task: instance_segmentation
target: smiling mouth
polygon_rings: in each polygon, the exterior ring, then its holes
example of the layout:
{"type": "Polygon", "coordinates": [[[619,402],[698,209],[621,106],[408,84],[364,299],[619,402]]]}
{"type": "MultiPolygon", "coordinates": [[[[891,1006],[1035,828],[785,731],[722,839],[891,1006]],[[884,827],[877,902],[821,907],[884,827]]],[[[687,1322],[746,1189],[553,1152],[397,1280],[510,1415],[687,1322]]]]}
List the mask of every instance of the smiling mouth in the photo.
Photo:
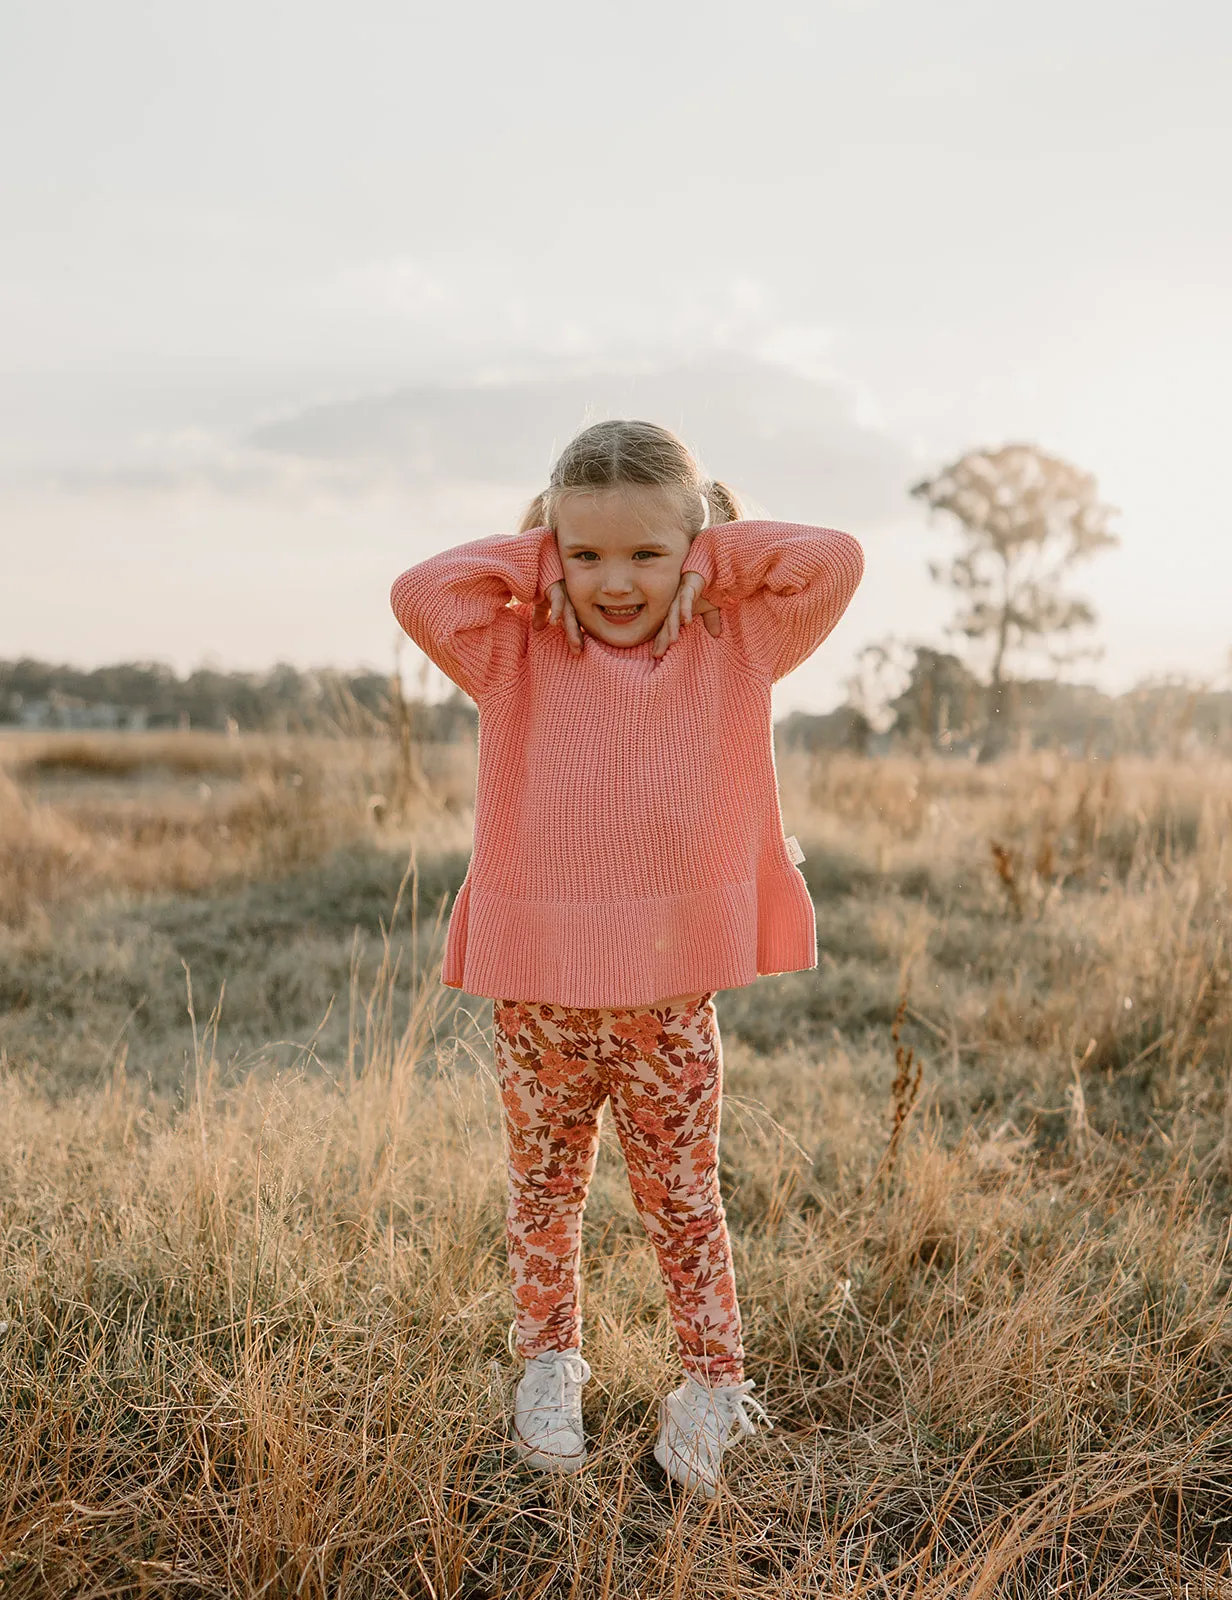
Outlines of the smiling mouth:
{"type": "Polygon", "coordinates": [[[644,608],[643,603],[636,606],[620,608],[597,607],[601,614],[613,620],[620,621],[633,620],[644,608]]]}

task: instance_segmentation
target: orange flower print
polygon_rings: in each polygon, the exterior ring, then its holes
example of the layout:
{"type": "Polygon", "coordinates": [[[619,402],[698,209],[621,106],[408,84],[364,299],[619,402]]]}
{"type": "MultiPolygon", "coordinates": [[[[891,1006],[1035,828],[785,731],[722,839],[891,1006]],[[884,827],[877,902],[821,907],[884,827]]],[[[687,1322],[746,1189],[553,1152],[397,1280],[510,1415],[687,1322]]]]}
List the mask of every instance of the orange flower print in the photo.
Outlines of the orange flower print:
{"type": "Polygon", "coordinates": [[[563,1218],[554,1218],[545,1228],[528,1230],[523,1236],[527,1243],[554,1254],[561,1254],[567,1252],[569,1243],[567,1224],[563,1218]]]}
{"type": "Polygon", "coordinates": [[[661,1022],[649,1012],[641,1011],[618,1015],[611,1024],[611,1032],[617,1038],[628,1039],[642,1049],[649,1051],[654,1050],[659,1044],[663,1031],[661,1022]]]}
{"type": "Polygon", "coordinates": [[[543,1177],[539,1179],[537,1185],[545,1194],[554,1195],[569,1195],[577,1189],[577,1180],[574,1174],[570,1172],[564,1172],[552,1177],[543,1177]]]}
{"type": "Polygon", "coordinates": [[[557,1136],[560,1143],[572,1150],[577,1149],[584,1152],[589,1150],[595,1142],[595,1130],[584,1122],[571,1127],[561,1128],[557,1136]]]}
{"type": "Polygon", "coordinates": [[[506,1098],[505,1103],[506,1118],[518,1129],[525,1129],[530,1127],[531,1119],[529,1114],[520,1103],[506,1098]]]}
{"type": "Polygon", "coordinates": [[[554,1290],[535,1286],[527,1282],[515,1287],[515,1299],[519,1309],[535,1317],[542,1317],[551,1313],[558,1297],[554,1290]]]}
{"type": "Polygon", "coordinates": [[[575,1064],[559,1050],[554,1048],[548,1048],[543,1051],[539,1057],[537,1076],[539,1081],[545,1088],[554,1089],[567,1082],[575,1064]]]}
{"type": "Polygon", "coordinates": [[[595,1009],[498,1000],[494,1004],[494,1051],[509,1146],[506,1242],[520,1352],[524,1357],[581,1345],[581,1227],[586,1195],[598,1151],[600,1113],[609,1099],[634,1201],[657,1258],[683,1367],[708,1383],[737,1383],[744,1377],[741,1325],[727,1226],[718,1184],[718,1136],[723,1058],[711,993],[678,1007],[595,1009]]]}
{"type": "Polygon", "coordinates": [[[631,1113],[632,1120],[643,1133],[656,1140],[666,1142],[672,1136],[662,1116],[646,1109],[638,1109],[631,1113]]]}
{"type": "Polygon", "coordinates": [[[508,1034],[516,1033],[521,1025],[523,1018],[523,1011],[517,1006],[511,1003],[500,1008],[495,1014],[495,1019],[499,1027],[508,1034]]]}
{"type": "Polygon", "coordinates": [[[630,1172],[630,1185],[631,1191],[638,1202],[661,1210],[665,1209],[670,1197],[667,1188],[659,1180],[630,1172]]]}

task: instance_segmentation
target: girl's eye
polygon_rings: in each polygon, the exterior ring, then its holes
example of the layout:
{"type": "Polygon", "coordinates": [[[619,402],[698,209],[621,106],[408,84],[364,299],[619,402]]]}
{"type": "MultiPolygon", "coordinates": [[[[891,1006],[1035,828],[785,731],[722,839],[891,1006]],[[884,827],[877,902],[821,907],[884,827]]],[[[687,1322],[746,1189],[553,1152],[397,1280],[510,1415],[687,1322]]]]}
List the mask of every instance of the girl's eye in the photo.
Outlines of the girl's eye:
{"type": "MultiPolygon", "coordinates": [[[[647,550],[635,552],[636,555],[645,555],[654,558],[659,556],[662,552],[647,550]]],[[[574,559],[583,560],[594,554],[594,552],[574,552],[574,559]]]]}

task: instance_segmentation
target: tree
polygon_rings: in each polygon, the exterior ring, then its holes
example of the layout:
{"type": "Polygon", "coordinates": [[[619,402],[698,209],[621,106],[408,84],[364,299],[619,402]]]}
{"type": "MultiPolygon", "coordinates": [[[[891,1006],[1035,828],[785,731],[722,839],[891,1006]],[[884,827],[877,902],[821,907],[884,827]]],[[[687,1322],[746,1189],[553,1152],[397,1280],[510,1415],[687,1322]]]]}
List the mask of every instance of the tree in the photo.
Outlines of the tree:
{"type": "Polygon", "coordinates": [[[846,705],[865,722],[871,731],[879,734],[888,732],[895,722],[894,701],[910,680],[916,647],[889,635],[883,640],[867,643],[857,653],[854,670],[843,680],[846,691],[846,705]]]}
{"type": "Polygon", "coordinates": [[[983,700],[984,687],[959,658],[919,642],[905,641],[892,636],[865,645],[857,654],[855,669],[845,680],[848,709],[865,722],[871,732],[894,735],[918,747],[949,749],[966,741],[977,718],[973,709],[983,700]]]}
{"type": "Polygon", "coordinates": [[[951,631],[991,646],[985,728],[979,759],[986,762],[1001,750],[1005,739],[1007,663],[1017,650],[1051,641],[1054,667],[1095,651],[1058,648],[1076,630],[1094,625],[1096,615],[1088,600],[1065,592],[1065,582],[1071,567],[1119,541],[1107,526],[1117,509],[1099,501],[1094,477],[1030,444],[1010,444],[996,450],[972,451],[909,491],[936,512],[948,512],[960,525],[965,546],[949,563],[929,563],[933,579],[953,586],[961,600],[951,631]]]}
{"type": "Polygon", "coordinates": [[[891,732],[928,748],[950,748],[969,739],[972,725],[978,718],[973,712],[982,697],[982,686],[964,663],[954,655],[920,644],[915,646],[908,684],[889,706],[894,716],[891,732]]]}

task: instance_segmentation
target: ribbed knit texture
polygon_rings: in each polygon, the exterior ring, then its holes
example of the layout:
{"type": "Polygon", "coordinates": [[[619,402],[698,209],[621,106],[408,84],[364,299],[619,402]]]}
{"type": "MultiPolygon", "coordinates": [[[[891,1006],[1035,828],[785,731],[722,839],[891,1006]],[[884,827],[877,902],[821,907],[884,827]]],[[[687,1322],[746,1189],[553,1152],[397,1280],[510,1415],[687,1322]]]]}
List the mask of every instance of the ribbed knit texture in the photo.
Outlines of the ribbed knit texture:
{"type": "Polygon", "coordinates": [[[441,981],[475,995],[590,1007],[641,1006],[669,997],[747,985],[761,975],[809,969],[817,964],[815,912],[806,885],[784,842],[773,747],[770,686],[808,658],[838,622],[863,576],[862,547],[846,532],[790,523],[737,520],[696,534],[682,569],[705,577],[704,597],[722,610],[722,634],[714,638],[697,617],[659,659],[652,656],[653,639],[621,648],[587,634],[581,657],[571,655],[562,627],[531,628],[533,606],[563,574],[554,534],[547,528],[471,541],[410,568],[392,584],[392,608],[407,635],[480,707],[474,853],[450,917],[441,981]]]}

